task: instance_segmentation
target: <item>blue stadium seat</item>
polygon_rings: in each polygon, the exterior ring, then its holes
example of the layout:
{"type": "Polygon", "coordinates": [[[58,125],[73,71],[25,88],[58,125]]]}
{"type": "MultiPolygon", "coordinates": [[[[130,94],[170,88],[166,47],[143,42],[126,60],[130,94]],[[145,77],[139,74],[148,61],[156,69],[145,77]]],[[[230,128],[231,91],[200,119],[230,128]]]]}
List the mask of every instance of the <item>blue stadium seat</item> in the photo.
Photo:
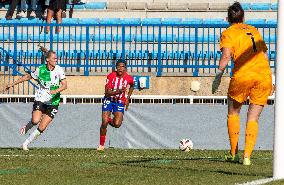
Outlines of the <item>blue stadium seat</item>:
{"type": "Polygon", "coordinates": [[[216,34],[214,38],[214,35],[202,35],[204,36],[200,35],[202,36],[198,36],[198,42],[218,42],[220,37],[217,35],[216,34]]]}
{"type": "Polygon", "coordinates": [[[203,20],[204,19],[198,18],[186,18],[182,20],[182,23],[185,24],[202,24],[203,20]]]}
{"type": "Polygon", "coordinates": [[[53,40],[56,41],[71,41],[72,35],[70,34],[65,34],[59,33],[61,34],[54,34],[53,36],[53,40]]]}
{"type": "MultiPolygon", "coordinates": [[[[125,41],[128,42],[132,42],[134,39],[134,35],[133,34],[129,35],[131,34],[125,34],[125,41]]],[[[122,41],[122,35],[115,35],[114,38],[115,41],[122,41]]]]}
{"type": "Polygon", "coordinates": [[[78,10],[81,9],[79,10],[84,9],[85,9],[85,5],[83,4],[75,4],[74,7],[74,9],[78,10]]]}
{"type": "Polygon", "coordinates": [[[164,18],[162,22],[162,24],[177,24],[181,23],[182,19],[180,18],[164,18]]]}
{"type": "Polygon", "coordinates": [[[82,18],[79,20],[80,24],[99,24],[99,19],[97,18],[82,18]]]}
{"type": "Polygon", "coordinates": [[[145,18],[142,20],[142,24],[161,24],[161,18],[145,18]]]}
{"type": "Polygon", "coordinates": [[[191,36],[186,35],[182,36],[184,35],[179,35],[181,36],[177,37],[177,42],[195,42],[196,38],[195,39],[195,35],[189,35],[191,36]]]}
{"type": "Polygon", "coordinates": [[[251,4],[249,3],[241,3],[241,5],[243,9],[243,10],[248,11],[246,10],[250,10],[250,8],[251,4]]]}
{"type": "MultiPolygon", "coordinates": [[[[21,34],[19,32],[16,37],[17,41],[28,41],[29,40],[30,34],[25,33],[21,34]]],[[[10,35],[10,40],[13,41],[14,41],[14,35],[10,35]]]]}
{"type": "Polygon", "coordinates": [[[4,34],[2,32],[0,35],[0,43],[3,41],[7,41],[9,37],[8,36],[7,34],[2,35],[4,34]]]}
{"type": "Polygon", "coordinates": [[[264,41],[268,44],[269,43],[276,43],[276,35],[271,35],[273,34],[269,35],[265,35],[264,37],[264,41]]]}
{"type": "MultiPolygon", "coordinates": [[[[161,42],[175,42],[176,40],[176,35],[175,34],[171,35],[173,34],[162,34],[161,37],[161,42]]],[[[158,35],[155,35],[155,41],[158,42],[158,35]]]]}
{"type": "Polygon", "coordinates": [[[216,18],[212,19],[205,19],[203,20],[203,24],[226,24],[227,23],[224,19],[220,18],[216,18]]]}
{"type": "Polygon", "coordinates": [[[268,19],[267,21],[266,19],[266,24],[277,24],[277,19],[268,19]]]}
{"type": "Polygon", "coordinates": [[[271,6],[271,10],[277,11],[278,9],[278,3],[272,3],[271,6]]]}
{"type": "Polygon", "coordinates": [[[266,19],[249,19],[244,22],[247,24],[252,24],[250,25],[261,24],[265,24],[266,23],[266,19]]]}
{"type": "Polygon", "coordinates": [[[62,21],[62,23],[73,24],[78,24],[79,22],[79,18],[63,18],[62,21]]]}
{"type": "Polygon", "coordinates": [[[270,3],[252,3],[251,6],[251,10],[258,10],[265,11],[266,9],[266,11],[270,10],[270,3]]]}
{"type": "Polygon", "coordinates": [[[50,34],[39,34],[35,35],[31,34],[29,37],[30,40],[33,41],[49,41],[50,39],[50,34]]]}
{"type": "Polygon", "coordinates": [[[100,24],[119,24],[120,22],[120,18],[101,18],[100,20],[100,24]]]}
{"type": "Polygon", "coordinates": [[[141,35],[135,35],[134,40],[134,41],[141,42],[154,42],[155,40],[155,35],[153,34],[143,34],[141,35]]]}
{"type": "Polygon", "coordinates": [[[121,23],[124,24],[141,24],[141,19],[139,18],[123,18],[122,20],[121,18],[121,23]]]}
{"type": "Polygon", "coordinates": [[[85,8],[88,9],[106,9],[106,2],[88,2],[85,4],[85,8]]]}
{"type": "MultiPolygon", "coordinates": [[[[72,41],[86,41],[86,37],[87,39],[86,34],[75,34],[77,35],[72,35],[71,38],[72,41]]],[[[93,40],[91,38],[94,36],[91,34],[89,36],[89,41],[93,40]]]]}
{"type": "Polygon", "coordinates": [[[97,42],[101,42],[101,41],[105,42],[109,42],[113,40],[113,35],[109,34],[104,34],[98,35],[100,34],[96,34],[92,36],[92,41],[97,42]]]}

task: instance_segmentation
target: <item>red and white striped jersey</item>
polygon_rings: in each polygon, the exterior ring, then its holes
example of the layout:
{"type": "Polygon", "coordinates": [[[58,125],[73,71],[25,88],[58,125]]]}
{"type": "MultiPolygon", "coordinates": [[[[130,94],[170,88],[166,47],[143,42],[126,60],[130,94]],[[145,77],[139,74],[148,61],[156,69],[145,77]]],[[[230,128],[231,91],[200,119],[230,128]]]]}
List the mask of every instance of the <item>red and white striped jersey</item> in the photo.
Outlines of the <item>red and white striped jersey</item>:
{"type": "MultiPolygon", "coordinates": [[[[128,85],[132,86],[134,85],[134,81],[132,76],[130,76],[126,71],[123,76],[119,77],[117,77],[117,73],[115,72],[111,72],[107,77],[106,84],[106,88],[111,90],[113,91],[117,91],[115,90],[120,89],[127,88],[128,85]]],[[[125,91],[124,93],[115,95],[116,96],[111,96],[111,101],[116,101],[120,102],[124,104],[126,100],[125,91]]]]}

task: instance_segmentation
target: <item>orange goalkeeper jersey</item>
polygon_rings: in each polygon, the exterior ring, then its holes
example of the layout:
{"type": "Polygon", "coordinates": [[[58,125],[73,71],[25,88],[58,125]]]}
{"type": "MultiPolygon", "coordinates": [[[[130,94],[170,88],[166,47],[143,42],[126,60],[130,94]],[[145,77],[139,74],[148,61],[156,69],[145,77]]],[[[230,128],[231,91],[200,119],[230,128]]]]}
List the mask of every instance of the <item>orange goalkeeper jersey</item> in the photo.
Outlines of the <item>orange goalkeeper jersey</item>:
{"type": "Polygon", "coordinates": [[[220,45],[220,49],[225,48],[230,48],[232,57],[234,62],[233,76],[240,75],[244,74],[248,72],[253,73],[271,74],[270,67],[265,53],[267,49],[266,45],[261,36],[259,32],[255,27],[245,24],[241,23],[237,23],[232,25],[224,31],[222,33],[220,45]]]}

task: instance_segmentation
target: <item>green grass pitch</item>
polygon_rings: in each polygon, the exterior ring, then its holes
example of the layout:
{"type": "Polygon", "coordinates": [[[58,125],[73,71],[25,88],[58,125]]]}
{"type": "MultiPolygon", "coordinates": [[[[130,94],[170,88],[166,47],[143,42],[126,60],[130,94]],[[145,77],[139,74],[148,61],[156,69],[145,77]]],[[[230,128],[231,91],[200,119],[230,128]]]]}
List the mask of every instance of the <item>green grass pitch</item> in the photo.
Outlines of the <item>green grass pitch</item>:
{"type": "MultiPolygon", "coordinates": [[[[100,152],[93,149],[34,148],[29,151],[25,151],[15,148],[4,148],[0,150],[0,184],[17,184],[21,185],[30,184],[38,184],[42,185],[53,184],[65,185],[80,184],[106,184],[110,185],[114,184],[121,185],[166,185],[170,184],[175,185],[185,184],[194,185],[209,185],[225,185],[242,183],[259,179],[272,178],[272,170],[273,156],[272,151],[256,151],[253,153],[251,166],[245,166],[238,164],[224,162],[223,157],[225,151],[193,150],[189,152],[184,152],[177,150],[151,150],[117,149],[111,148],[100,152]]],[[[276,185],[284,183],[284,181],[275,181],[268,184],[276,185]]]]}

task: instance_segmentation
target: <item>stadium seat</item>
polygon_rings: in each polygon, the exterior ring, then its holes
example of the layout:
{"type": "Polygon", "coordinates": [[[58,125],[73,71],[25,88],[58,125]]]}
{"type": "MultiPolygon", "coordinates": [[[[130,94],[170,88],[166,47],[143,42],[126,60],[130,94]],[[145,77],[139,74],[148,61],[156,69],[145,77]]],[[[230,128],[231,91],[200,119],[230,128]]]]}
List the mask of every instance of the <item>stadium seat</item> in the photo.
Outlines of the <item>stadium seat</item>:
{"type": "MultiPolygon", "coordinates": [[[[165,35],[167,34],[162,34],[161,37],[161,42],[175,42],[176,40],[176,35],[174,34],[169,34],[165,35]]],[[[159,36],[155,35],[155,41],[158,42],[158,37],[159,36]]]]}
{"type": "Polygon", "coordinates": [[[63,18],[62,21],[62,23],[71,24],[78,24],[79,22],[79,18],[63,18]]]}
{"type": "Polygon", "coordinates": [[[120,22],[120,18],[101,18],[100,20],[100,24],[119,24],[120,22]]]}
{"type": "Polygon", "coordinates": [[[153,34],[142,34],[140,35],[135,35],[134,37],[134,41],[141,42],[154,42],[155,40],[155,35],[153,34]]]}
{"type": "Polygon", "coordinates": [[[139,18],[123,18],[122,20],[121,18],[121,23],[124,24],[141,24],[141,19],[139,18]]]}
{"type": "Polygon", "coordinates": [[[1,33],[0,36],[0,43],[3,41],[7,41],[9,37],[7,36],[9,35],[5,34],[1,33]]]}
{"type": "Polygon", "coordinates": [[[60,33],[58,34],[53,34],[53,41],[71,41],[72,35],[73,34],[64,34],[60,33]]]}
{"type": "Polygon", "coordinates": [[[277,19],[267,19],[266,22],[266,24],[277,24],[277,19]]]}
{"type": "Polygon", "coordinates": [[[188,10],[188,8],[189,4],[187,3],[172,2],[168,3],[168,10],[182,10],[180,11],[184,10],[182,11],[188,10]]]}
{"type": "MultiPolygon", "coordinates": [[[[19,34],[21,33],[17,33],[16,37],[17,41],[28,41],[30,36],[30,34],[25,33],[19,34]]],[[[11,34],[10,37],[10,41],[14,41],[14,34],[11,34]]]]}
{"type": "Polygon", "coordinates": [[[109,42],[113,40],[113,35],[109,34],[96,34],[92,36],[92,41],[97,42],[101,42],[101,41],[105,42],[109,42]]]}
{"type": "Polygon", "coordinates": [[[277,41],[276,36],[277,35],[271,35],[273,34],[269,35],[265,35],[264,37],[264,40],[267,44],[272,43],[276,43],[276,39],[277,41]]]}
{"type": "Polygon", "coordinates": [[[255,10],[266,11],[270,10],[270,3],[252,3],[250,7],[252,9],[250,10],[255,10]]]}
{"type": "Polygon", "coordinates": [[[177,42],[195,42],[196,38],[197,40],[198,38],[199,37],[195,38],[195,35],[191,34],[192,35],[185,34],[187,35],[179,35],[181,36],[177,37],[177,40],[176,38],[177,42]]]}
{"type": "MultiPolygon", "coordinates": [[[[134,35],[133,34],[129,35],[131,34],[125,34],[125,41],[128,42],[132,42],[134,38],[134,35]]],[[[114,38],[115,41],[122,41],[122,35],[115,35],[114,38]]]]}
{"type": "MultiPolygon", "coordinates": [[[[72,41],[86,41],[86,37],[87,39],[86,34],[78,34],[76,35],[72,35],[71,38],[72,41]]],[[[89,42],[93,36],[91,33],[89,36],[89,42]]]]}
{"type": "Polygon", "coordinates": [[[180,24],[182,20],[181,18],[164,18],[164,21],[163,19],[162,24],[180,24]]]}
{"type": "Polygon", "coordinates": [[[161,24],[161,18],[145,18],[142,20],[142,24],[161,24]]]}
{"type": "Polygon", "coordinates": [[[80,10],[85,9],[85,4],[75,4],[74,7],[75,10],[80,10]]]}
{"type": "Polygon", "coordinates": [[[107,9],[114,10],[125,10],[126,9],[127,3],[125,2],[108,2],[107,5],[107,9]]]}
{"type": "Polygon", "coordinates": [[[106,9],[106,2],[88,2],[85,4],[85,8],[88,9],[106,9]]]}
{"type": "Polygon", "coordinates": [[[147,3],[147,9],[150,10],[166,10],[167,8],[167,3],[163,2],[155,2],[151,3],[147,3]]]}
{"type": "Polygon", "coordinates": [[[244,22],[247,24],[252,24],[250,25],[261,24],[265,24],[266,23],[266,19],[249,19],[244,22]]]}
{"type": "Polygon", "coordinates": [[[216,2],[218,3],[210,3],[209,6],[210,11],[211,10],[226,11],[227,11],[228,7],[229,7],[230,3],[220,3],[216,2]]]}
{"type": "Polygon", "coordinates": [[[48,34],[42,34],[32,35],[32,33],[29,37],[30,40],[33,41],[49,41],[50,39],[50,35],[48,34]]]}
{"type": "Polygon", "coordinates": [[[190,3],[188,6],[189,11],[190,10],[197,11],[205,11],[209,10],[209,3],[190,3]]]}
{"type": "Polygon", "coordinates": [[[248,11],[252,9],[249,8],[251,7],[251,3],[241,3],[241,5],[244,11],[248,11]]]}
{"type": "Polygon", "coordinates": [[[227,23],[224,19],[220,18],[215,18],[213,19],[203,19],[203,24],[226,24],[227,23]]]}
{"type": "Polygon", "coordinates": [[[272,3],[271,6],[271,10],[277,11],[278,9],[278,3],[272,3]]]}
{"type": "Polygon", "coordinates": [[[203,20],[204,19],[198,18],[186,18],[182,20],[182,24],[202,24],[203,20]]]}
{"type": "Polygon", "coordinates": [[[127,5],[127,9],[132,10],[145,10],[146,6],[146,3],[144,2],[128,2],[127,5]]]}
{"type": "Polygon", "coordinates": [[[99,19],[97,18],[82,18],[79,20],[80,24],[99,24],[99,19]]]}

